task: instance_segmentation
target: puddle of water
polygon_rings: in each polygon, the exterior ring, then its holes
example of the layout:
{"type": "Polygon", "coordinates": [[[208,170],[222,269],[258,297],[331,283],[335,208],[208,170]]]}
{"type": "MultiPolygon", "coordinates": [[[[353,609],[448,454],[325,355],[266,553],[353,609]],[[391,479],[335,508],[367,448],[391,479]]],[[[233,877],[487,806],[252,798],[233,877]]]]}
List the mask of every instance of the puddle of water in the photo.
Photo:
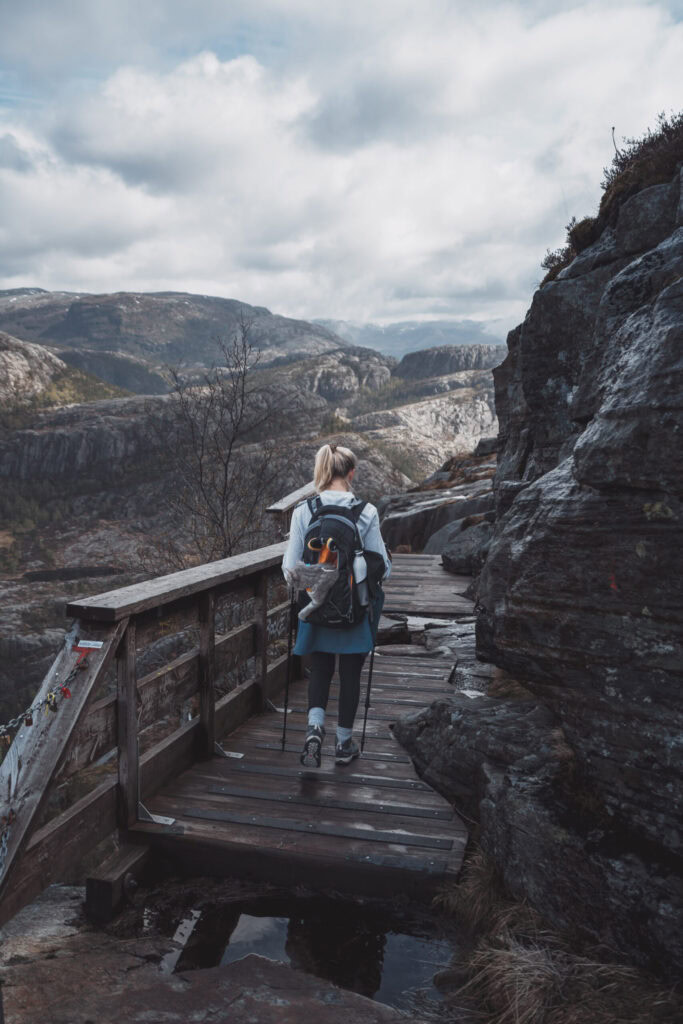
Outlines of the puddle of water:
{"type": "Polygon", "coordinates": [[[424,925],[412,935],[403,921],[400,926],[367,910],[328,902],[295,907],[270,900],[194,910],[178,923],[174,936],[178,948],[164,957],[160,970],[169,973],[232,963],[251,953],[277,960],[330,981],[337,985],[398,1008],[405,1008],[410,991],[420,989],[437,1002],[442,997],[432,983],[433,975],[451,962],[456,949],[447,936],[425,936],[424,925]]]}

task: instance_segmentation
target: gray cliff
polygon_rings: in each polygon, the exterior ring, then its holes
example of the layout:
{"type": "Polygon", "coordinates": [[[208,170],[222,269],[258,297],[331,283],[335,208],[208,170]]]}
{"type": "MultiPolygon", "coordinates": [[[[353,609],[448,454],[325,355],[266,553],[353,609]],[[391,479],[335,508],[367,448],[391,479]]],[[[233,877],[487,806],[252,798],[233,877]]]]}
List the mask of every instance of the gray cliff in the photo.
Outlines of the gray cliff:
{"type": "Polygon", "coordinates": [[[397,732],[425,776],[481,823],[481,843],[496,861],[512,894],[526,898],[551,920],[664,975],[676,975],[683,962],[683,717],[680,694],[683,671],[683,202],[680,173],[669,183],[646,187],[622,204],[617,221],[557,276],[537,290],[524,322],[509,334],[507,359],[494,372],[500,433],[495,481],[496,520],[478,587],[477,653],[516,680],[515,700],[491,697],[440,703],[398,725],[397,732]]]}

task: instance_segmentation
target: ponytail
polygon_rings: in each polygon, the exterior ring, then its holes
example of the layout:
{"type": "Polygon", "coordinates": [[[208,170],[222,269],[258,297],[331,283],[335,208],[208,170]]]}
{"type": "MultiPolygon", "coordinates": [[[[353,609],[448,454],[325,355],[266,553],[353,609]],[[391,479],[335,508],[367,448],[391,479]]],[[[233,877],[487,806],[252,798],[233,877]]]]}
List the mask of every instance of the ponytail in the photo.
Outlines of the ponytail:
{"type": "Polygon", "coordinates": [[[324,444],[316,454],[314,470],[314,486],[318,493],[327,489],[335,478],[345,478],[351,470],[355,468],[357,464],[356,456],[350,449],[334,444],[324,444]]]}

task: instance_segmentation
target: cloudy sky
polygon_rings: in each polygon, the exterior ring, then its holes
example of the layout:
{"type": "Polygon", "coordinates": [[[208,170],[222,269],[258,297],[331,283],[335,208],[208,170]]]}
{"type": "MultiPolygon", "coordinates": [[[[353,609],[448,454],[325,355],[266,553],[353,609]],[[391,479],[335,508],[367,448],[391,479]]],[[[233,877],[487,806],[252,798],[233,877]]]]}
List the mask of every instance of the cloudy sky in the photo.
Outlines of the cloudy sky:
{"type": "Polygon", "coordinates": [[[522,317],[540,277],[544,250],[561,244],[568,218],[596,212],[603,169],[613,157],[612,124],[618,140],[640,135],[660,113],[683,107],[683,3],[679,0],[588,0],[581,2],[421,0],[47,0],[0,1],[0,289],[30,285],[79,291],[185,290],[238,298],[292,316],[386,321],[424,318],[475,319],[501,335],[522,317]]]}

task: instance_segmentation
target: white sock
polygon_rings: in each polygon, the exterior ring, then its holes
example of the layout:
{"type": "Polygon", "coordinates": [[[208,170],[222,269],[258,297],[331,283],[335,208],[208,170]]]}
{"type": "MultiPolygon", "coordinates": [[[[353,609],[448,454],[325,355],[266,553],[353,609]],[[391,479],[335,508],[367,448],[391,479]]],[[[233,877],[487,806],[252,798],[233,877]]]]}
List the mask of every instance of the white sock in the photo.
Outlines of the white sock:
{"type": "Polygon", "coordinates": [[[336,729],[336,738],[338,743],[341,744],[348,740],[352,738],[352,728],[348,728],[342,727],[338,725],[336,729]]]}
{"type": "Polygon", "coordinates": [[[324,727],[325,715],[325,708],[319,707],[309,708],[308,715],[308,726],[318,726],[322,728],[324,727]]]}

